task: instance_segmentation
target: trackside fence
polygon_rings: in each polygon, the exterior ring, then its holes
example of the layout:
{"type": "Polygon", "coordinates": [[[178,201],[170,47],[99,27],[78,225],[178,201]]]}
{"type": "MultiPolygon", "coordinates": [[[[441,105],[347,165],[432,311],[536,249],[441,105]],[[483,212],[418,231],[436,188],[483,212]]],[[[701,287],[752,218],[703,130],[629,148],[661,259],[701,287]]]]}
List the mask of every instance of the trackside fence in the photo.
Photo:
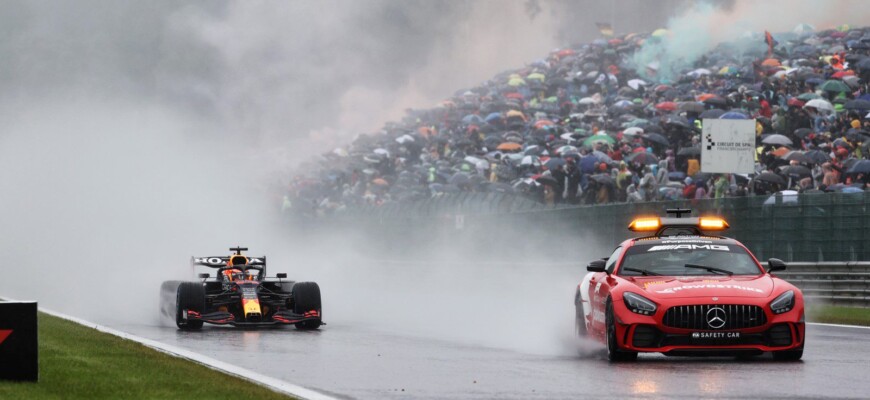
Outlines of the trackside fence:
{"type": "Polygon", "coordinates": [[[724,235],[737,239],[747,245],[760,260],[776,257],[786,261],[870,261],[870,192],[836,193],[737,197],[720,199],[686,200],[637,203],[619,203],[549,208],[514,195],[487,193],[466,193],[442,196],[413,203],[349,209],[341,213],[318,219],[317,225],[337,223],[344,227],[355,226],[382,237],[397,248],[405,246],[417,247],[444,240],[476,245],[495,254],[514,253],[532,238],[534,243],[543,243],[556,248],[569,259],[580,255],[572,251],[571,243],[592,241],[595,245],[604,247],[600,256],[606,256],[610,249],[630,235],[626,228],[631,220],[639,216],[662,216],[666,208],[691,208],[699,215],[720,215],[732,226],[724,235]]]}
{"type": "Polygon", "coordinates": [[[849,306],[870,307],[870,262],[793,262],[788,264],[786,271],[777,272],[776,275],[799,287],[806,298],[821,300],[827,303],[849,306]]]}

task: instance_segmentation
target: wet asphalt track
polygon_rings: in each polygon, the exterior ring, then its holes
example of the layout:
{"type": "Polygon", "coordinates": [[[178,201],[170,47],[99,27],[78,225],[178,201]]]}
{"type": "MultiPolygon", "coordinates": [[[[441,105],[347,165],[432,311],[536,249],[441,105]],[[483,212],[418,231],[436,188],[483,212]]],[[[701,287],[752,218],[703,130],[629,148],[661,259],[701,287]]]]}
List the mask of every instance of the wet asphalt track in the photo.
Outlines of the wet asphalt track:
{"type": "Polygon", "coordinates": [[[564,356],[545,356],[406,335],[399,335],[332,322],[319,331],[305,332],[288,329],[241,330],[206,326],[201,332],[181,332],[174,328],[138,325],[112,325],[117,329],[187,349],[270,376],[341,398],[378,399],[393,398],[435,399],[444,398],[494,399],[663,398],[819,399],[828,398],[869,398],[870,391],[870,329],[823,326],[808,326],[808,345],[802,362],[773,362],[768,355],[754,360],[671,358],[658,355],[642,355],[636,363],[610,364],[598,353],[580,355],[568,350],[564,356]]]}

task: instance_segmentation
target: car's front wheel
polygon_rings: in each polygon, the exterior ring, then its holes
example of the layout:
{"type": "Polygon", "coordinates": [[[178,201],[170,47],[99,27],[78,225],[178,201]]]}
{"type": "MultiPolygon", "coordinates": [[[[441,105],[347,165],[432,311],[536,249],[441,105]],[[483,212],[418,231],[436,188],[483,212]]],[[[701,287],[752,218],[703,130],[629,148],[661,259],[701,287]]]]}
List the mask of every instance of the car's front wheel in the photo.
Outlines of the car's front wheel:
{"type": "Polygon", "coordinates": [[[609,297],[606,302],[605,322],[606,326],[606,343],[608,360],[615,362],[624,361],[632,361],[637,359],[638,352],[622,351],[618,344],[616,334],[615,320],[612,302],[609,297]]]}
{"type": "Polygon", "coordinates": [[[801,359],[803,354],[803,348],[799,348],[792,350],[776,351],[772,353],[774,359],[781,361],[797,361],[801,359]]]}
{"type": "Polygon", "coordinates": [[[184,311],[194,311],[199,313],[203,313],[205,309],[205,290],[201,282],[183,282],[178,285],[176,304],[176,324],[179,329],[186,330],[191,330],[200,329],[203,325],[203,320],[191,320],[184,317],[184,311]]]}
{"type": "Polygon", "coordinates": [[[305,321],[295,324],[296,328],[302,330],[311,330],[319,328],[322,323],[322,317],[321,294],[318,284],[314,282],[298,282],[292,286],[292,293],[294,304],[294,314],[303,314],[312,311],[317,311],[319,318],[305,321]]]}

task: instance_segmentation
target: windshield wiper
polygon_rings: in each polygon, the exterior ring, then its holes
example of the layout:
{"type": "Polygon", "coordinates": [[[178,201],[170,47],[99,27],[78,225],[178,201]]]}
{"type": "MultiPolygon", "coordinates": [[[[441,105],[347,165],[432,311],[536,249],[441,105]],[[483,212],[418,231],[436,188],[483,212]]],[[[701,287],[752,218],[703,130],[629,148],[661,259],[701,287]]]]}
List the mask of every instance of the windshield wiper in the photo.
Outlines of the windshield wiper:
{"type": "Polygon", "coordinates": [[[661,276],[662,274],[657,273],[643,269],[630,267],[623,267],[622,270],[641,273],[643,275],[650,275],[661,276]]]}
{"type": "Polygon", "coordinates": [[[733,272],[731,271],[715,267],[701,265],[693,264],[685,264],[684,267],[689,268],[703,269],[711,272],[715,272],[723,274],[732,275],[733,275],[733,272]]]}

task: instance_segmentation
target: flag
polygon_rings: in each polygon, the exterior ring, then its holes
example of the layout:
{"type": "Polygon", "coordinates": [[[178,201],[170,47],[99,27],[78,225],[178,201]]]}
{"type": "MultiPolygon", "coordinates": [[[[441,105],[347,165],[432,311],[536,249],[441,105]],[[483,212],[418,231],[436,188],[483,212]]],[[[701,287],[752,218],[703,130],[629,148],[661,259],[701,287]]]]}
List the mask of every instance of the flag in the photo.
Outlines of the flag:
{"type": "Polygon", "coordinates": [[[767,43],[768,47],[768,58],[772,55],[773,51],[773,49],[778,43],[772,36],[769,32],[765,30],[765,42],[767,43]]]}
{"type": "Polygon", "coordinates": [[[613,29],[609,23],[596,23],[597,27],[598,28],[600,33],[605,36],[612,36],[615,34],[614,33],[613,29]]]}

